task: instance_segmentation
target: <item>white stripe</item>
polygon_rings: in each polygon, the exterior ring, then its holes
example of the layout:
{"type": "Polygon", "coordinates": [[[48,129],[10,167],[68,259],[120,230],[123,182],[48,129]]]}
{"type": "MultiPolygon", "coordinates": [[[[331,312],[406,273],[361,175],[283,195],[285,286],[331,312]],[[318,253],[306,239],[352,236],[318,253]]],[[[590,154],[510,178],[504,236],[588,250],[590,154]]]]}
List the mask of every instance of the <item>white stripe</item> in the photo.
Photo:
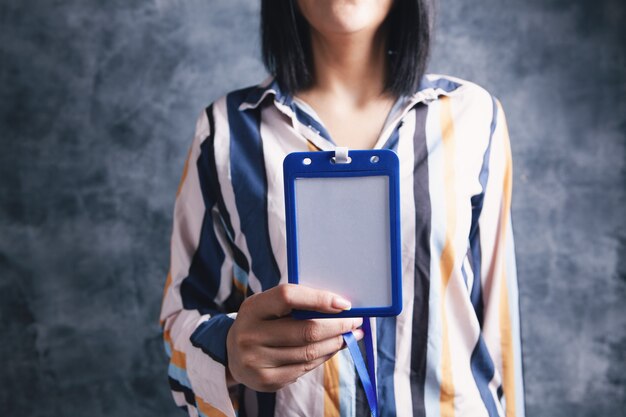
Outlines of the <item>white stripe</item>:
{"type": "Polygon", "coordinates": [[[466,253],[463,263],[463,266],[467,280],[467,285],[466,283],[467,291],[467,295],[471,294],[474,282],[474,274],[469,261],[469,257],[466,253]]]}
{"type": "Polygon", "coordinates": [[[220,284],[215,298],[214,299],[216,305],[222,305],[232,292],[233,288],[233,254],[226,235],[225,227],[222,223],[218,210],[217,204],[215,204],[212,210],[213,226],[217,239],[225,255],[224,261],[222,264],[220,272],[220,284]]]}
{"type": "Polygon", "coordinates": [[[178,391],[171,391],[175,404],[180,407],[183,406],[189,406],[187,402],[183,393],[178,391]]]}
{"type": "Polygon", "coordinates": [[[276,402],[275,417],[291,417],[295,416],[324,417],[324,367],[322,364],[312,371],[302,376],[294,383],[276,392],[276,402]]]}
{"type": "Polygon", "coordinates": [[[189,417],[199,417],[199,413],[196,407],[192,405],[188,405],[187,411],[188,410],[189,417]]]}
{"type": "Polygon", "coordinates": [[[374,359],[374,374],[376,377],[377,373],[378,358],[377,339],[378,339],[377,334],[377,318],[375,317],[370,317],[369,320],[370,321],[371,335],[372,347],[374,359]]]}

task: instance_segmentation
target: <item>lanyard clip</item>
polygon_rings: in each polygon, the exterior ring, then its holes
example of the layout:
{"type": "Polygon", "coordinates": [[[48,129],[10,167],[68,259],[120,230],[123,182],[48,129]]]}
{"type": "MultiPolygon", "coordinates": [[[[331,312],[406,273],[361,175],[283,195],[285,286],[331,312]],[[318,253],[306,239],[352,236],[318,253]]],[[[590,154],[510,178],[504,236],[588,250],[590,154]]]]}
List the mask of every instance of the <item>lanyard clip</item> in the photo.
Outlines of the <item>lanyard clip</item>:
{"type": "Polygon", "coordinates": [[[348,156],[349,150],[347,147],[336,147],[335,150],[335,156],[333,157],[333,161],[334,163],[343,164],[347,164],[351,162],[351,158],[348,156]]]}

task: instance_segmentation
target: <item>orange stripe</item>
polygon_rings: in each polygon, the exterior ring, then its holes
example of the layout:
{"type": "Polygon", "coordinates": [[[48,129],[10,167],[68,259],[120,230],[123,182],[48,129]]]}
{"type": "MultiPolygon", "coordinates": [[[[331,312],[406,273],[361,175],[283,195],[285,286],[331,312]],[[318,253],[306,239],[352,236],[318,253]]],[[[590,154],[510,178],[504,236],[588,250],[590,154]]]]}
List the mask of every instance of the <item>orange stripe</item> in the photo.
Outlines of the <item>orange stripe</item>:
{"type": "Polygon", "coordinates": [[[324,417],[340,417],[339,389],[340,391],[339,382],[339,357],[337,354],[324,363],[324,417]]]}
{"type": "Polygon", "coordinates": [[[193,145],[189,148],[188,152],[184,165],[182,175],[180,180],[179,183],[176,195],[177,198],[180,193],[183,185],[187,176],[189,163],[189,160],[191,156],[191,153],[193,145]]]}
{"type": "Polygon", "coordinates": [[[244,296],[244,298],[247,294],[247,289],[246,285],[245,285],[236,279],[236,278],[233,274],[232,280],[235,287],[238,290],[245,295],[244,296]]]}
{"type": "Polygon", "coordinates": [[[171,363],[184,370],[186,369],[186,357],[185,353],[178,350],[172,349],[172,355],[170,361],[171,363]]]}
{"type": "Polygon", "coordinates": [[[454,264],[454,237],[456,226],[456,201],[455,178],[455,147],[454,138],[455,134],[450,101],[446,96],[441,101],[441,127],[444,157],[444,176],[446,216],[446,232],[445,241],[440,260],[441,282],[442,337],[442,353],[440,399],[440,409],[442,417],[454,417],[454,403],[455,391],[452,370],[450,346],[448,331],[448,324],[445,304],[447,287],[451,277],[454,264]]]}
{"type": "MultiPolygon", "coordinates": [[[[172,283],[172,280],[171,271],[168,271],[166,282],[164,288],[161,305],[161,310],[163,309],[163,305],[164,305],[168,290],[172,283]]],[[[160,320],[159,323],[161,327],[165,324],[165,320],[160,320]]]]}
{"type": "Polygon", "coordinates": [[[168,272],[165,285],[165,290],[166,292],[172,282],[172,280],[171,271],[168,271],[168,272]]]}
{"type": "Polygon", "coordinates": [[[175,349],[172,341],[170,331],[164,331],[163,336],[165,342],[169,344],[172,354],[170,361],[171,363],[184,370],[186,369],[186,354],[183,352],[175,349]]]}
{"type": "Polygon", "coordinates": [[[239,390],[237,389],[229,389],[229,396],[234,410],[236,414],[238,413],[239,409],[239,399],[238,401],[239,390]]]}
{"type": "Polygon", "coordinates": [[[197,395],[195,395],[197,408],[206,416],[209,417],[228,417],[223,412],[211,405],[205,401],[197,395]]]}
{"type": "Polygon", "coordinates": [[[165,285],[164,288],[163,298],[162,303],[163,303],[166,297],[167,292],[172,282],[172,278],[171,271],[168,271],[168,272],[165,285]]]}
{"type": "Polygon", "coordinates": [[[321,148],[320,148],[314,144],[314,143],[307,139],[307,144],[309,151],[321,151],[321,148]]]}
{"type": "Polygon", "coordinates": [[[165,331],[164,331],[163,335],[164,341],[168,343],[171,348],[173,348],[173,344],[171,339],[171,335],[169,330],[165,331]]]}
{"type": "MultiPolygon", "coordinates": [[[[515,417],[516,413],[515,382],[515,367],[513,349],[513,341],[511,320],[508,296],[508,290],[506,270],[506,255],[503,250],[500,267],[501,267],[502,278],[500,292],[500,305],[499,303],[501,345],[503,372],[503,389],[506,401],[506,413],[507,417],[515,417]]],[[[512,182],[512,161],[510,145],[506,123],[504,121],[503,134],[506,162],[503,185],[503,198],[501,208],[501,220],[499,241],[501,246],[505,246],[507,229],[511,204],[512,182]]],[[[499,111],[502,112],[499,102],[499,111]]]]}

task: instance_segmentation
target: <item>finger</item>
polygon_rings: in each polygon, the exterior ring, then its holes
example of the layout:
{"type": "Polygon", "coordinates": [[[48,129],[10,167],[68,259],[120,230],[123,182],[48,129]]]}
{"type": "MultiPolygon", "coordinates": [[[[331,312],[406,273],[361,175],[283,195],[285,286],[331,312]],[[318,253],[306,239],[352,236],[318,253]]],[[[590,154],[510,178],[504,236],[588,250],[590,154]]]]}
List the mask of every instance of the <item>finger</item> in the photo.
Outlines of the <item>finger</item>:
{"type": "MultiPolygon", "coordinates": [[[[280,367],[293,364],[304,364],[312,362],[318,359],[332,355],[340,350],[344,347],[344,341],[342,336],[335,336],[321,341],[304,346],[294,347],[266,348],[264,356],[271,359],[268,360],[268,367],[280,367]]],[[[354,331],[355,339],[360,340],[363,336],[363,332],[360,328],[354,331]]]]}
{"type": "Polygon", "coordinates": [[[351,303],[344,298],[331,292],[294,284],[282,284],[252,297],[248,300],[253,303],[260,318],[278,318],[283,317],[291,313],[294,309],[315,311],[323,313],[335,314],[347,310],[351,309],[351,303]]]}
{"type": "Polygon", "coordinates": [[[321,357],[310,362],[304,363],[291,364],[275,368],[271,372],[277,380],[285,381],[284,386],[294,382],[299,378],[318,367],[333,357],[336,353],[333,353],[326,356],[321,357]]]}
{"type": "Polygon", "coordinates": [[[363,318],[312,319],[310,320],[297,320],[289,317],[276,320],[267,321],[260,324],[259,330],[264,336],[263,344],[266,346],[279,347],[289,347],[304,346],[338,336],[358,328],[362,325],[363,318]]]}
{"type": "Polygon", "coordinates": [[[256,391],[263,392],[274,392],[296,381],[299,377],[316,368],[332,357],[334,353],[307,363],[301,364],[291,364],[279,367],[274,367],[258,369],[255,378],[245,384],[256,391]]]}

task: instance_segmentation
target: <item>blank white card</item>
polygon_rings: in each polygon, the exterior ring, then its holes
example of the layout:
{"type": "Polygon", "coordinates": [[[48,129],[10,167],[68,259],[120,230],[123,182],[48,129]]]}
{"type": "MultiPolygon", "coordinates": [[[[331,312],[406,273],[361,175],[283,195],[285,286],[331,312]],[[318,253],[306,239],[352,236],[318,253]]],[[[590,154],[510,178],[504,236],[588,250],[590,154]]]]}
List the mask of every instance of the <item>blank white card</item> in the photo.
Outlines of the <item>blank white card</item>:
{"type": "Polygon", "coordinates": [[[349,299],[355,307],[385,307],[392,304],[389,187],[389,177],[384,175],[373,176],[296,178],[295,184],[296,227],[299,283],[313,287],[332,291],[349,299]]]}

